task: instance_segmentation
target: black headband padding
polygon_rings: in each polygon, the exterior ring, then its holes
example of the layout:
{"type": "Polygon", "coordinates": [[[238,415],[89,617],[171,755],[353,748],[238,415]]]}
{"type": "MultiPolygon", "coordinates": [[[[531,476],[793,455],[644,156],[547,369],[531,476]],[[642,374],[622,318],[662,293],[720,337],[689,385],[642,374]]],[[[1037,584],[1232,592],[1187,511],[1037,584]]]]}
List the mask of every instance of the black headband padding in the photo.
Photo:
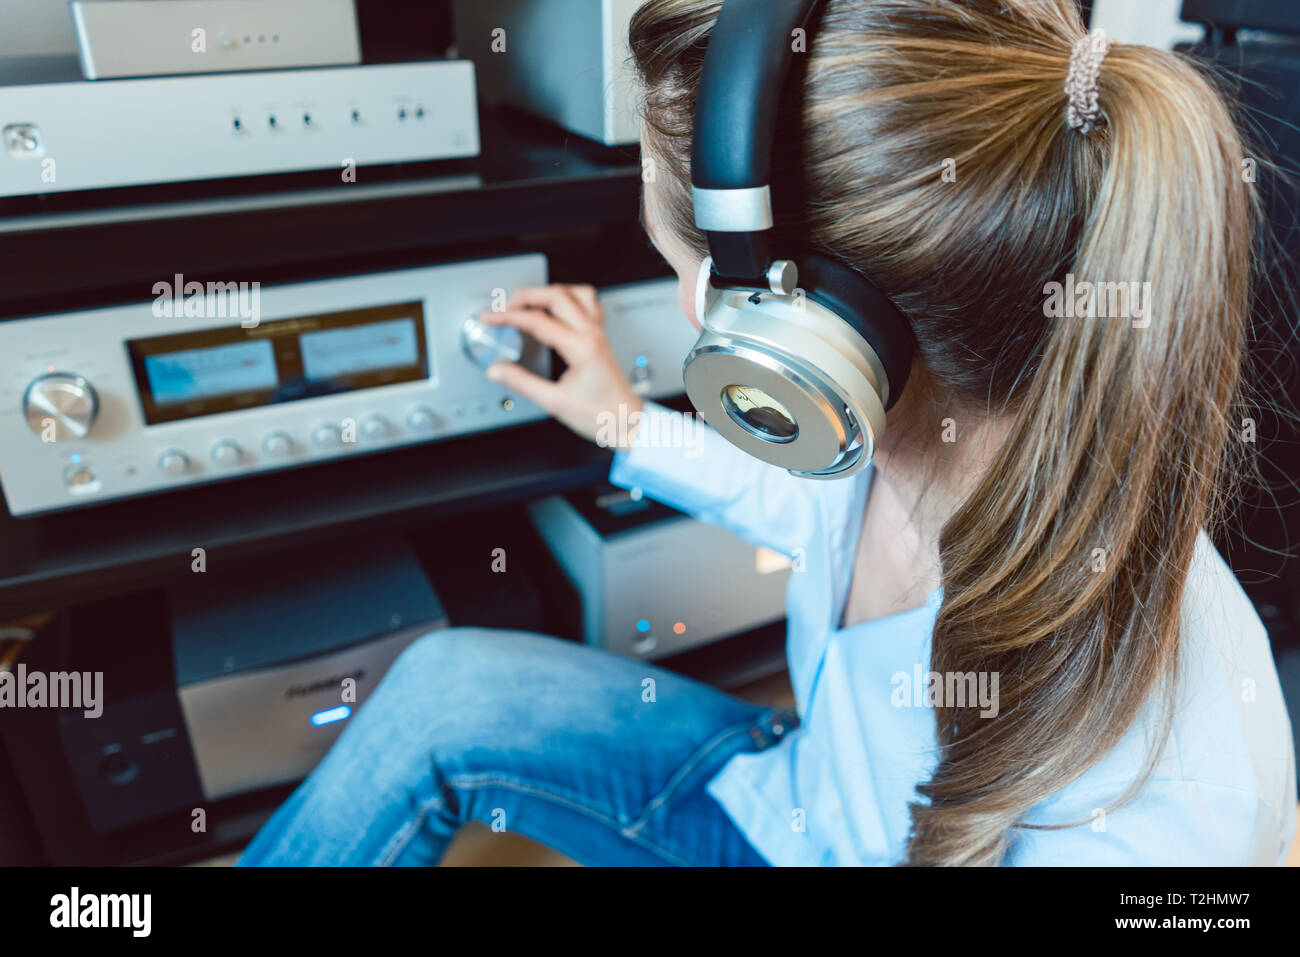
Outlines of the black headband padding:
{"type": "Polygon", "coordinates": [[[885,406],[887,412],[902,393],[910,372],[913,350],[913,339],[905,318],[899,309],[872,283],[859,271],[825,256],[800,251],[795,258],[798,268],[799,286],[807,297],[845,320],[870,344],[884,367],[889,386],[889,400],[885,406]]]}
{"type": "Polygon", "coordinates": [[[740,189],[770,185],[778,108],[793,55],[793,30],[805,25],[820,0],[725,0],[709,40],[697,94],[692,159],[692,183],[708,189],[740,189]]]}
{"type": "MultiPolygon", "coordinates": [[[[692,151],[692,185],[708,189],[744,189],[770,186],[778,110],[794,53],[794,29],[805,26],[821,0],[725,0],[709,39],[697,94],[692,151]]],[[[749,278],[760,278],[768,264],[765,232],[727,234],[728,242],[712,252],[721,274],[749,278]]]]}

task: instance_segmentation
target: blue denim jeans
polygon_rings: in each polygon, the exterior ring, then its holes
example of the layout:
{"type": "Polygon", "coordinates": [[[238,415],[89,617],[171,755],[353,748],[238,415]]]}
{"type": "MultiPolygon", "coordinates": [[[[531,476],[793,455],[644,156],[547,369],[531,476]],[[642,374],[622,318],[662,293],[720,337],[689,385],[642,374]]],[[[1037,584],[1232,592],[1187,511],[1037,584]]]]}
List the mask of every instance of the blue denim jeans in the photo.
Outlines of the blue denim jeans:
{"type": "Polygon", "coordinates": [[[733,754],[769,748],[798,723],[793,711],[752,705],[652,665],[567,641],[521,632],[458,628],[433,632],[414,643],[399,658],[318,767],[274,814],[241,857],[240,865],[430,865],[439,862],[456,831],[469,820],[525,835],[589,865],[765,865],[704,787],[733,754]]]}

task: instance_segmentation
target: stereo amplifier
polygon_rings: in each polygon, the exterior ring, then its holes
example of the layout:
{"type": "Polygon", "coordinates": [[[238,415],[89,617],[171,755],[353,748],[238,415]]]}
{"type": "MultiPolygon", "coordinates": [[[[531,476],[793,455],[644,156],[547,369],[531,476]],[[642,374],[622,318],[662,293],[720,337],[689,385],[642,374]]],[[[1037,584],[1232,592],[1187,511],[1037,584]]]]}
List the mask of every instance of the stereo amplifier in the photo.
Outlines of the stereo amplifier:
{"type": "Polygon", "coordinates": [[[789,557],[749,544],[727,530],[694,519],[650,499],[605,485],[545,498],[528,506],[532,522],[581,598],[584,641],[616,653],[650,659],[665,657],[778,621],[785,615],[785,592],[792,569],[789,557]]]}
{"type": "Polygon", "coordinates": [[[656,400],[685,394],[683,366],[699,335],[686,317],[678,298],[678,281],[674,277],[605,287],[598,292],[604,311],[604,327],[612,348],[635,391],[643,397],[656,400]]]}
{"type": "Polygon", "coordinates": [[[502,304],[515,289],[547,282],[546,257],[531,254],[260,289],[258,283],[198,283],[176,276],[154,285],[152,302],[0,322],[0,480],[12,515],[55,510],[496,428],[546,417],[538,407],[484,378],[483,369],[500,358],[519,362],[541,375],[550,375],[550,351],[510,327],[486,327],[476,316],[502,304]]]}
{"type": "Polygon", "coordinates": [[[160,78],[32,83],[20,60],[4,71],[17,70],[25,79],[7,86],[0,75],[0,197],[329,169],[339,170],[341,189],[357,179],[350,175],[357,167],[477,156],[479,144],[474,66],[466,60],[160,78]]]}

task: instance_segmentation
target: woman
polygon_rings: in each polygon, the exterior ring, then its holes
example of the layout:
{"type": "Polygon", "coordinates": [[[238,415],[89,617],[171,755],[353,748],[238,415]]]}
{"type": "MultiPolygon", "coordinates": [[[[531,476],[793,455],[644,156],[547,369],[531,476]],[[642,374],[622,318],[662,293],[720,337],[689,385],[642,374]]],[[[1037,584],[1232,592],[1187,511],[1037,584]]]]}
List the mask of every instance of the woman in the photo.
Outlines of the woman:
{"type": "MultiPolygon", "coordinates": [[[[329,755],[248,848],[244,863],[435,863],[458,827],[469,819],[524,833],[589,864],[1274,864],[1283,859],[1295,829],[1295,772],[1290,730],[1262,623],[1207,536],[1247,446],[1238,435],[1257,198],[1241,171],[1244,152],[1224,103],[1197,71],[1170,53],[1086,37],[1073,0],[830,0],[813,36],[799,83],[802,125],[781,138],[775,181],[799,184],[778,194],[776,248],[815,247],[863,270],[908,316],[917,358],[873,466],[851,481],[811,483],[752,460],[704,429],[692,449],[657,447],[644,424],[616,454],[611,479],[798,558],[788,591],[790,673],[798,706],[792,713],[750,705],[645,664],[527,634],[464,630],[430,634],[403,655],[329,755]],[[1084,282],[1130,283],[1131,295],[1104,317],[1073,292],[1084,282]]],[[[681,279],[681,306],[694,323],[694,279],[708,248],[691,220],[689,161],[694,92],[718,0],[648,0],[632,22],[631,46],[646,89],[646,229],[681,279]]],[[[608,413],[677,414],[639,402],[614,361],[591,288],[527,289],[490,322],[513,324],[557,350],[570,367],[556,384],[503,364],[491,374],[591,439],[608,413]]]]}

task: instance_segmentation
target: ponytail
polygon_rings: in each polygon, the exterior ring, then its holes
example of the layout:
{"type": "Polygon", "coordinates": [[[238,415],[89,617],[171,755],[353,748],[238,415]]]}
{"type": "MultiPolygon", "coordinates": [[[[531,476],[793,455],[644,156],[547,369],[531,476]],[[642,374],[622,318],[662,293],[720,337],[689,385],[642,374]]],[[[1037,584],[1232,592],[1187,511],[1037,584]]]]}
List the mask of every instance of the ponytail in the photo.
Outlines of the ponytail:
{"type": "Polygon", "coordinates": [[[941,760],[914,814],[909,856],[914,863],[997,863],[1024,811],[1096,763],[1129,728],[1153,692],[1166,694],[1165,720],[1150,758],[1153,764],[1168,733],[1176,674],[1182,592],[1198,534],[1220,509],[1216,496],[1232,470],[1233,424],[1245,348],[1251,273],[1252,191],[1236,174],[1244,155],[1225,105],[1195,69],[1174,54],[1118,44],[1100,70],[1100,102],[1109,125],[1087,136],[1061,127],[1071,149],[1096,152],[1104,170],[1067,284],[1080,293],[1049,316],[1046,348],[996,465],[945,527],[941,540],[945,600],[935,626],[933,668],[940,672],[999,671],[1002,711],[1019,715],[1014,722],[982,721],[973,710],[939,708],[941,760]]]}

